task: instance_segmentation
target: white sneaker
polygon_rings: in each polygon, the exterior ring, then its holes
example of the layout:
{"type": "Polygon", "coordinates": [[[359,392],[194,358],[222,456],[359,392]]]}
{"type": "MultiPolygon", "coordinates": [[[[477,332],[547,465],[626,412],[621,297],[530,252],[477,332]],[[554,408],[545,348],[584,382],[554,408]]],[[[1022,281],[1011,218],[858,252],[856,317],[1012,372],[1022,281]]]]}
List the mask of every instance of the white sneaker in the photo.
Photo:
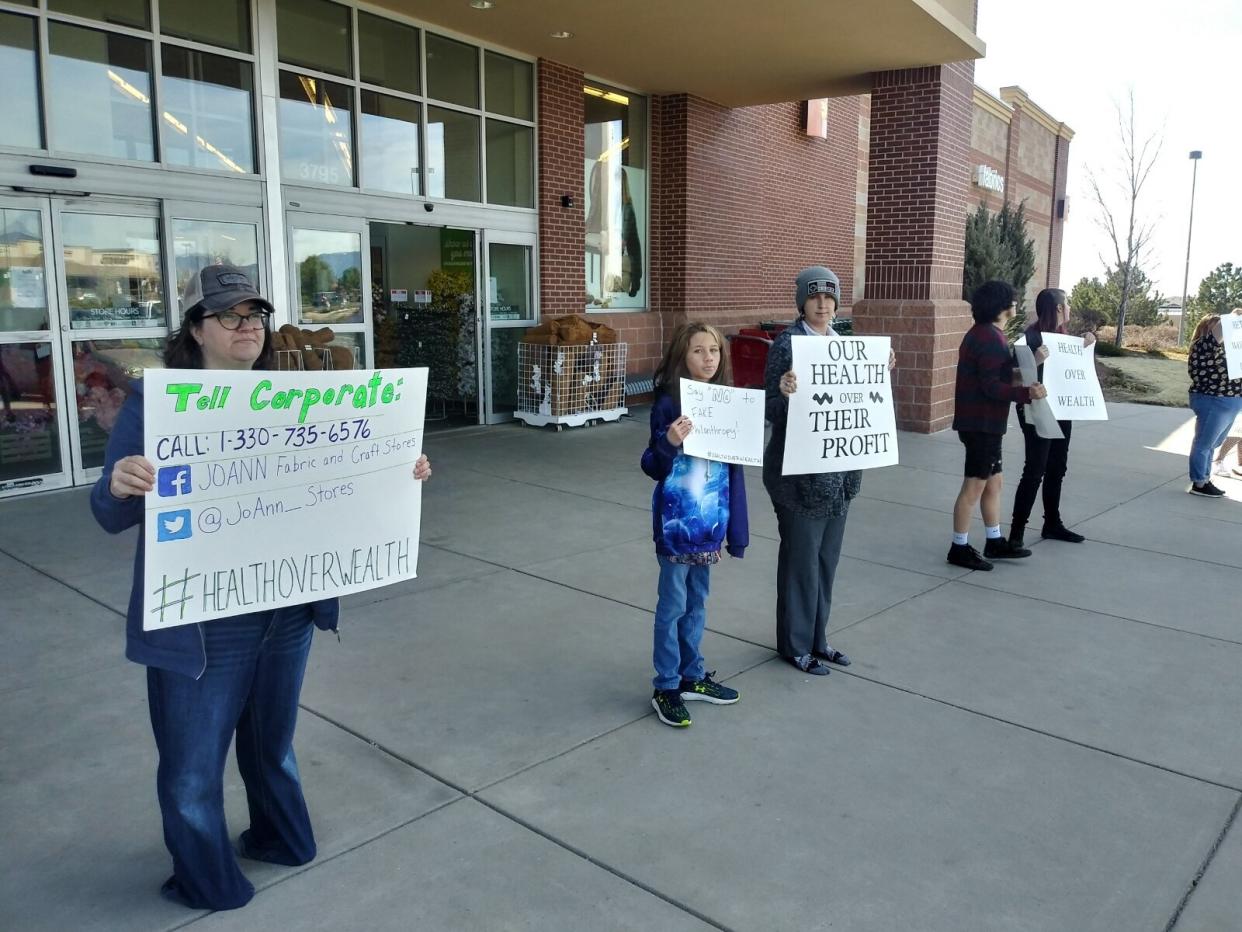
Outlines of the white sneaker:
{"type": "Polygon", "coordinates": [[[1234,471],[1223,461],[1216,464],[1213,470],[1213,475],[1225,477],[1231,477],[1234,471]]]}

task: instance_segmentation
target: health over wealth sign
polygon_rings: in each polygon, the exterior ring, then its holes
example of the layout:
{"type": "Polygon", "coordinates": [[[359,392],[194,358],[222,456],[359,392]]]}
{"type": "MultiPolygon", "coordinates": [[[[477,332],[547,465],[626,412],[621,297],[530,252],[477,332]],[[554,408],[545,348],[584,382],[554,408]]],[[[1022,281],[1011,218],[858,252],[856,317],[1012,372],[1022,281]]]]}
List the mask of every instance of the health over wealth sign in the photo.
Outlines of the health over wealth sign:
{"type": "Polygon", "coordinates": [[[1242,315],[1230,314],[1221,317],[1228,378],[1232,380],[1242,378],[1242,315]]]}
{"type": "Polygon", "coordinates": [[[886,466],[898,463],[897,437],[889,367],[890,337],[841,337],[793,336],[792,341],[792,363],[798,390],[789,397],[783,475],[833,472],[886,466]]]}
{"type": "Polygon", "coordinates": [[[146,497],[144,629],[152,630],[322,599],[378,587],[416,576],[421,508],[421,484],[411,477],[422,448],[427,369],[358,370],[315,373],[152,369],[144,377],[145,452],[157,471],[156,489],[146,497]]]}
{"type": "Polygon", "coordinates": [[[1094,356],[1094,345],[1085,346],[1081,337],[1052,333],[1043,333],[1042,338],[1050,353],[1043,365],[1043,384],[1047,391],[1047,402],[1056,419],[1074,421],[1107,420],[1108,416],[1101,387],[1097,377],[1094,356]]]}
{"type": "Polygon", "coordinates": [[[764,447],[765,395],[764,390],[748,389],[700,382],[682,378],[680,382],[681,411],[692,420],[693,429],[683,442],[683,450],[688,455],[728,463],[761,467],[764,447]]]}

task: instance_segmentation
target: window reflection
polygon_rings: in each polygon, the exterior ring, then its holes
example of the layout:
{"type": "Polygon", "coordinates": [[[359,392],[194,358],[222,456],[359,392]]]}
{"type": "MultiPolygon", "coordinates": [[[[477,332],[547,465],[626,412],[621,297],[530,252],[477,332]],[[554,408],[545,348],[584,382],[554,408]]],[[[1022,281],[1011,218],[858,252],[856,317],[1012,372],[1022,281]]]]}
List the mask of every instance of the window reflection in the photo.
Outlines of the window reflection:
{"type": "Polygon", "coordinates": [[[427,121],[427,155],[428,169],[427,190],[428,196],[473,201],[480,201],[480,155],[479,118],[455,111],[429,106],[427,121]]]}
{"type": "Polygon", "coordinates": [[[600,86],[586,85],[584,89],[584,136],[585,152],[584,179],[586,199],[585,279],[592,307],[641,308],[647,304],[643,254],[647,238],[647,173],[646,100],[640,96],[600,86]]]}
{"type": "Polygon", "coordinates": [[[107,441],[130,389],[130,383],[141,377],[146,368],[162,368],[163,340],[156,338],[77,341],[73,343],[73,366],[82,466],[88,469],[102,466],[107,441]]]}
{"type": "Polygon", "coordinates": [[[27,478],[62,472],[52,350],[51,342],[0,343],[0,483],[14,482],[27,478]]]}
{"type": "Polygon", "coordinates": [[[0,13],[0,85],[4,94],[4,144],[27,148],[41,148],[43,144],[39,118],[39,102],[36,49],[36,21],[31,17],[0,13]]]}
{"type": "Polygon", "coordinates": [[[419,160],[419,132],[420,104],[363,90],[361,94],[361,135],[362,185],[367,188],[417,195],[423,193],[419,160]]]}
{"type": "Polygon", "coordinates": [[[0,331],[47,331],[49,327],[41,217],[35,210],[0,209],[0,331]]]}
{"type": "Polygon", "coordinates": [[[163,285],[157,221],[153,218],[64,213],[62,217],[66,293],[70,312],[71,327],[77,329],[164,326],[163,285]]]}
{"type": "Polygon", "coordinates": [[[162,50],[163,68],[163,111],[161,118],[165,162],[176,165],[243,173],[254,172],[254,153],[252,137],[252,87],[251,66],[246,62],[165,45],[162,50]]]}
{"type": "Polygon", "coordinates": [[[57,150],[116,157],[121,159],[150,161],[155,159],[151,118],[151,43],[131,37],[52,22],[48,26],[50,53],[50,82],[49,103],[52,145],[57,150]]]}
{"type": "MultiPolygon", "coordinates": [[[[186,286],[195,273],[208,266],[225,264],[240,268],[257,284],[260,280],[258,273],[258,261],[257,228],[252,224],[199,220],[173,219],[172,228],[176,296],[183,295],[186,286]]],[[[171,325],[179,326],[180,313],[171,325]]],[[[179,308],[181,314],[186,308],[179,308]]]]}
{"type": "Polygon", "coordinates": [[[294,260],[299,282],[299,323],[329,325],[340,323],[361,323],[363,319],[361,264],[361,237],[357,233],[295,229],[293,236],[294,260]]]}
{"type": "Polygon", "coordinates": [[[315,78],[282,71],[280,77],[279,126],[282,169],[288,180],[350,186],[354,184],[352,113],[352,90],[348,86],[315,78]]]}

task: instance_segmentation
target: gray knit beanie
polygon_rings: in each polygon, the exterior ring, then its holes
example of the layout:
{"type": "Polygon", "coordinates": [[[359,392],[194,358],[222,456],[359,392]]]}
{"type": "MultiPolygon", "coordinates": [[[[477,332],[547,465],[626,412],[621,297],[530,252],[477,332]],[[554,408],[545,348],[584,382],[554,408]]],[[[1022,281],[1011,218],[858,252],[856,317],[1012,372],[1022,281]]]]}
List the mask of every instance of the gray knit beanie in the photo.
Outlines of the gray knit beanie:
{"type": "Polygon", "coordinates": [[[803,307],[807,299],[811,296],[818,293],[826,293],[832,297],[837,308],[840,309],[840,286],[838,276],[827,268],[822,266],[812,266],[804,269],[798,273],[796,280],[796,300],[799,314],[803,313],[803,307]]]}

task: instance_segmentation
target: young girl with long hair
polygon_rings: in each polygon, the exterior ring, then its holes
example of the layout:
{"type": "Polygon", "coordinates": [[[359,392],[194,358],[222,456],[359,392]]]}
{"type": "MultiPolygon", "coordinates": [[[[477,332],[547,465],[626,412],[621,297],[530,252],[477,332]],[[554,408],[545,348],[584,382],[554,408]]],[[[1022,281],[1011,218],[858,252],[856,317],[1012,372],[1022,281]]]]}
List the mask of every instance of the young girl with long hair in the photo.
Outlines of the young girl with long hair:
{"type": "Polygon", "coordinates": [[[722,546],[732,557],[741,558],[748,544],[748,520],[743,468],[687,455],[681,445],[694,428],[693,421],[683,413],[680,397],[681,378],[714,384],[728,384],[723,338],[717,329],[705,323],[688,323],[677,329],[655,373],[655,396],[650,415],[650,440],[640,462],[644,472],[657,482],[652,499],[653,536],[659,568],[658,596],[654,624],[652,705],[663,724],[682,728],[691,724],[685,701],[731,704],[739,699],[737,691],[715,681],[706,669],[700,646],[704,630],[711,566],[719,562],[722,546]]]}

